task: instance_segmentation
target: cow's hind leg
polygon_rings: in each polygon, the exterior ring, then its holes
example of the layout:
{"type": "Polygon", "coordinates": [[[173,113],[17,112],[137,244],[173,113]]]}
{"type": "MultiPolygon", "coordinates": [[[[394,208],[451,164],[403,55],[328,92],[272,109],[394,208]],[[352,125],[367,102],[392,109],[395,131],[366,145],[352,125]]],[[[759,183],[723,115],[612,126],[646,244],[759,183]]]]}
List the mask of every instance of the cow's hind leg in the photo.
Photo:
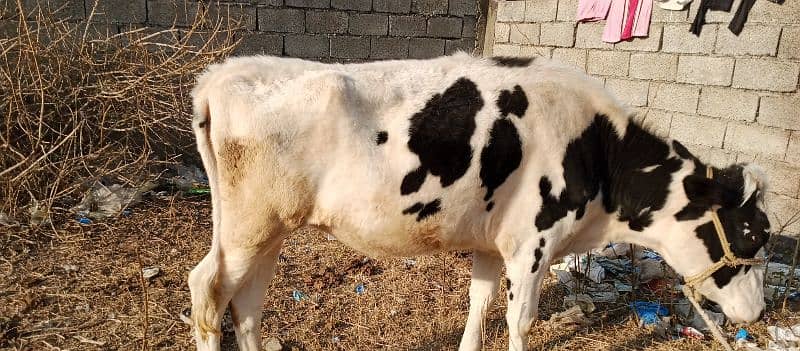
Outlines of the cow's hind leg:
{"type": "Polygon", "coordinates": [[[257,351],[260,343],[254,343],[259,334],[256,330],[260,325],[260,318],[256,321],[252,311],[240,305],[252,305],[256,295],[263,297],[267,279],[261,279],[274,272],[274,257],[280,249],[280,244],[286,232],[285,226],[277,220],[268,222],[254,223],[245,218],[238,218],[230,223],[225,223],[225,216],[222,223],[216,227],[220,229],[215,235],[210,252],[203,259],[190,273],[188,281],[192,299],[192,318],[194,325],[194,332],[198,350],[219,350],[221,318],[231,299],[237,297],[234,307],[238,323],[237,333],[245,336],[245,340],[240,340],[240,344],[250,345],[254,344],[257,351]],[[267,256],[274,256],[269,259],[273,266],[261,271],[267,256]]]}
{"type": "Polygon", "coordinates": [[[232,298],[230,305],[238,343],[240,351],[256,351],[260,350],[261,342],[261,321],[264,297],[271,280],[274,276],[276,271],[278,258],[281,247],[280,242],[275,248],[267,252],[260,260],[251,279],[246,282],[232,298]]]}
{"type": "Polygon", "coordinates": [[[498,280],[502,269],[503,261],[500,257],[494,256],[483,252],[475,251],[473,254],[473,259],[472,276],[469,291],[469,304],[470,308],[464,332],[459,347],[459,351],[476,351],[481,350],[483,339],[482,339],[485,316],[486,312],[497,294],[498,286],[498,280]]]}
{"type": "Polygon", "coordinates": [[[548,265],[551,255],[549,251],[545,249],[546,243],[544,237],[526,241],[511,257],[506,258],[506,267],[508,282],[508,306],[506,317],[509,330],[509,350],[516,351],[522,351],[527,350],[527,337],[533,322],[538,317],[538,305],[544,273],[548,270],[548,265]]]}

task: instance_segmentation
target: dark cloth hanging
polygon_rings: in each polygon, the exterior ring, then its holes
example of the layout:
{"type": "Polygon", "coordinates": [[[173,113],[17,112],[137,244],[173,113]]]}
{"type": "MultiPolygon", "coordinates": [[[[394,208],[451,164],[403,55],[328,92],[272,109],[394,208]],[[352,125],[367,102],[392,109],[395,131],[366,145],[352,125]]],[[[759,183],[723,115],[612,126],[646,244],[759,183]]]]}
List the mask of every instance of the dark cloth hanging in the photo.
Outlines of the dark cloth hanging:
{"type": "MultiPolygon", "coordinates": [[[[733,0],[701,0],[696,16],[689,30],[698,37],[701,33],[702,27],[706,22],[706,15],[709,10],[729,12],[732,6],[733,0]]],[[[746,13],[745,18],[746,20],[746,13]]]]}
{"type": "MultiPolygon", "coordinates": [[[[703,26],[706,22],[706,15],[709,10],[729,12],[732,6],[733,0],[700,0],[700,4],[695,18],[690,28],[690,32],[699,37],[703,26]]],[[[742,0],[733,18],[728,27],[731,32],[738,36],[742,31],[751,10],[756,0],[742,0]]],[[[782,4],[785,0],[767,0],[774,3],[782,4]]]]}
{"type": "Polygon", "coordinates": [[[742,1],[728,27],[731,32],[738,36],[742,32],[744,25],[747,20],[749,13],[753,6],[756,0],[742,0],[742,1]]]}

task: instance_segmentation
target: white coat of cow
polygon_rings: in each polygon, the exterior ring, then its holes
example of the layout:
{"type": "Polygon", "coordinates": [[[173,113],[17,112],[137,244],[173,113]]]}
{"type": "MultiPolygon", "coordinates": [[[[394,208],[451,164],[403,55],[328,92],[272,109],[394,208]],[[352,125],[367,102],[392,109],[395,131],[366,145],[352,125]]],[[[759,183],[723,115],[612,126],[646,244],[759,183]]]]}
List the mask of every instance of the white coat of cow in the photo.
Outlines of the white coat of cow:
{"type": "MultiPolygon", "coordinates": [[[[742,164],[712,170],[714,179],[705,177],[707,167],[677,142],[656,137],[635,123],[629,114],[598,82],[571,68],[539,58],[475,58],[462,53],[442,58],[341,65],[272,57],[240,57],[209,67],[194,87],[194,131],[212,191],[213,235],[210,251],[189,275],[193,324],[198,350],[219,350],[221,315],[230,304],[240,350],[259,350],[262,303],[284,239],[297,228],[310,224],[328,232],[349,246],[371,256],[425,255],[446,250],[472,250],[474,254],[469,313],[459,350],[480,350],[483,318],[498,289],[501,270],[505,264],[509,286],[507,318],[510,350],[527,350],[526,335],[537,314],[540,286],[550,259],[600,246],[609,241],[635,243],[657,250],[676,271],[686,276],[698,274],[722,258],[722,249],[709,215],[717,209],[736,256],[752,258],[768,238],[769,224],[763,211],[764,176],[755,166],[742,164]]],[[[762,267],[725,267],[700,283],[698,291],[719,304],[733,321],[753,321],[763,310],[762,267]]]]}

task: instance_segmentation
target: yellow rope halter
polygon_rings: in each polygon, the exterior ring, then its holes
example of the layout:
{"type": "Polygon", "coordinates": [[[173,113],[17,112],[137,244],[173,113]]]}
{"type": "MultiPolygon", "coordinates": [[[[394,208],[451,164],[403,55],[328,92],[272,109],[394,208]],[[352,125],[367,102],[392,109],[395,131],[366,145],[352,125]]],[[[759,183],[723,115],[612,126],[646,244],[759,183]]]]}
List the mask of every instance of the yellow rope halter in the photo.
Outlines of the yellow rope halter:
{"type": "MultiPolygon", "coordinates": [[[[717,271],[723,267],[735,267],[741,265],[752,265],[764,263],[762,259],[756,258],[749,259],[736,257],[734,253],[732,252],[723,227],[718,216],[717,211],[712,209],[711,215],[714,226],[724,253],[723,257],[702,272],[693,276],[685,278],[685,283],[682,290],[711,331],[716,340],[722,344],[725,349],[729,351],[733,350],[726,340],[721,334],[718,327],[710,319],[697,301],[699,297],[696,290],[697,286],[710,277],[717,271]]],[[[706,177],[713,180],[713,167],[707,167],[706,177]]]]}

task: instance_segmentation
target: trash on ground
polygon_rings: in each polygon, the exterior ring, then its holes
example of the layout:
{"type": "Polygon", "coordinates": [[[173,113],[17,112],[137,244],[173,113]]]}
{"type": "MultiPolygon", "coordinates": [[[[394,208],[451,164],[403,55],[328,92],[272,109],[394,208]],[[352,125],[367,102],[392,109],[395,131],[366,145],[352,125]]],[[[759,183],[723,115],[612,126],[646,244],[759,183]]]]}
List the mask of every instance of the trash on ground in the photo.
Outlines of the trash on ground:
{"type": "Polygon", "coordinates": [[[208,178],[204,171],[196,166],[188,166],[178,165],[174,167],[177,175],[169,179],[168,181],[180,190],[188,194],[206,194],[210,193],[208,178]]]}
{"type": "Polygon", "coordinates": [[[354,291],[355,289],[356,294],[360,295],[364,293],[366,289],[364,284],[363,283],[359,283],[355,288],[354,291]]]}
{"type": "Polygon", "coordinates": [[[595,263],[601,267],[605,271],[603,272],[618,277],[622,277],[627,275],[633,272],[633,267],[630,260],[627,258],[618,258],[596,257],[593,263],[595,263]]]}
{"type": "Polygon", "coordinates": [[[563,262],[566,263],[569,271],[577,272],[586,276],[591,280],[599,284],[605,277],[605,269],[595,262],[589,263],[589,259],[588,255],[584,254],[576,256],[574,253],[563,257],[563,262]]]}
{"type": "Polygon", "coordinates": [[[579,306],[576,305],[562,312],[554,313],[547,322],[560,326],[564,326],[577,325],[579,326],[588,325],[589,321],[579,306]]]}
{"type": "Polygon", "coordinates": [[[120,184],[114,184],[107,186],[97,180],[86,193],[80,203],[70,209],[72,211],[83,217],[91,219],[99,219],[119,215],[124,209],[141,201],[141,194],[155,188],[155,184],[147,182],[139,188],[125,187],[120,184]]]}
{"type": "Polygon", "coordinates": [[[92,220],[86,217],[80,217],[79,219],[78,217],[78,223],[86,225],[91,224],[92,220]]]}
{"type": "Polygon", "coordinates": [[[690,326],[684,326],[679,329],[679,334],[684,337],[689,338],[701,340],[704,340],[705,337],[703,333],[696,329],[690,326]]]}
{"type": "MultiPolygon", "coordinates": [[[[710,331],[710,328],[702,318],[699,313],[694,313],[691,319],[688,324],[693,327],[699,330],[704,331],[710,331]]],[[[705,309],[704,311],[710,320],[715,324],[719,326],[724,325],[725,321],[725,315],[722,313],[715,312],[705,309]]]]}
{"type": "Polygon", "coordinates": [[[263,344],[263,349],[266,351],[278,351],[282,350],[283,346],[282,345],[278,339],[274,337],[270,337],[265,340],[263,344]]]}
{"type": "Polygon", "coordinates": [[[403,263],[406,269],[409,269],[415,266],[417,262],[416,259],[413,259],[407,258],[403,260],[403,263]]]}
{"type": "Polygon", "coordinates": [[[673,310],[676,315],[684,320],[688,320],[694,310],[692,305],[688,299],[684,298],[673,304],[673,310]]]}
{"type": "Polygon", "coordinates": [[[564,308],[568,309],[574,306],[579,306],[582,312],[586,314],[592,313],[596,308],[590,296],[585,294],[578,294],[576,295],[571,295],[565,296],[563,300],[563,304],[564,308]]]}
{"type": "Polygon", "coordinates": [[[33,199],[31,204],[28,208],[28,212],[30,216],[30,220],[29,223],[33,226],[45,225],[50,223],[49,214],[48,210],[46,206],[42,206],[37,200],[33,199]]]}
{"type": "Polygon", "coordinates": [[[648,282],[652,280],[662,279],[668,276],[670,268],[667,265],[660,257],[656,258],[644,258],[638,261],[637,268],[639,269],[640,275],[639,279],[643,282],[648,282]]]}
{"type": "Polygon", "coordinates": [[[640,326],[654,324],[659,322],[659,317],[663,316],[667,316],[669,313],[668,309],[660,304],[655,302],[639,301],[635,301],[630,304],[639,319],[640,326]]]}
{"type": "Polygon", "coordinates": [[[161,272],[159,267],[152,266],[150,267],[146,267],[142,269],[142,275],[144,279],[150,279],[155,277],[161,273],[159,272],[161,272]]]}
{"type": "Polygon", "coordinates": [[[293,299],[296,301],[301,301],[301,300],[306,298],[306,295],[302,292],[298,290],[293,290],[292,295],[293,299]]]}
{"type": "Polygon", "coordinates": [[[740,327],[734,337],[734,339],[738,341],[738,340],[742,339],[747,340],[752,340],[753,338],[746,329],[740,327]]]}
{"type": "Polygon", "coordinates": [[[622,283],[624,282],[615,281],[614,284],[615,289],[619,292],[632,292],[633,290],[632,286],[630,284],[622,283]]]}
{"type": "MultiPolygon", "coordinates": [[[[788,285],[788,282],[791,276],[790,272],[792,267],[788,265],[780,263],[774,262],[769,262],[767,266],[765,277],[767,284],[772,285],[784,287],[788,285]]],[[[793,273],[796,280],[800,279],[800,269],[796,269],[793,273]]]]}
{"type": "Polygon", "coordinates": [[[652,293],[657,294],[666,292],[671,290],[672,284],[671,280],[661,278],[657,278],[647,281],[644,285],[643,283],[643,288],[652,293]]]}
{"type": "Polygon", "coordinates": [[[778,341],[793,342],[795,343],[800,342],[800,323],[790,328],[788,327],[768,326],[767,330],[770,336],[774,341],[778,341]]]}
{"type": "Polygon", "coordinates": [[[610,283],[602,283],[596,284],[592,283],[586,286],[586,293],[591,296],[594,302],[607,303],[614,302],[619,298],[619,294],[614,285],[610,283]]]}

